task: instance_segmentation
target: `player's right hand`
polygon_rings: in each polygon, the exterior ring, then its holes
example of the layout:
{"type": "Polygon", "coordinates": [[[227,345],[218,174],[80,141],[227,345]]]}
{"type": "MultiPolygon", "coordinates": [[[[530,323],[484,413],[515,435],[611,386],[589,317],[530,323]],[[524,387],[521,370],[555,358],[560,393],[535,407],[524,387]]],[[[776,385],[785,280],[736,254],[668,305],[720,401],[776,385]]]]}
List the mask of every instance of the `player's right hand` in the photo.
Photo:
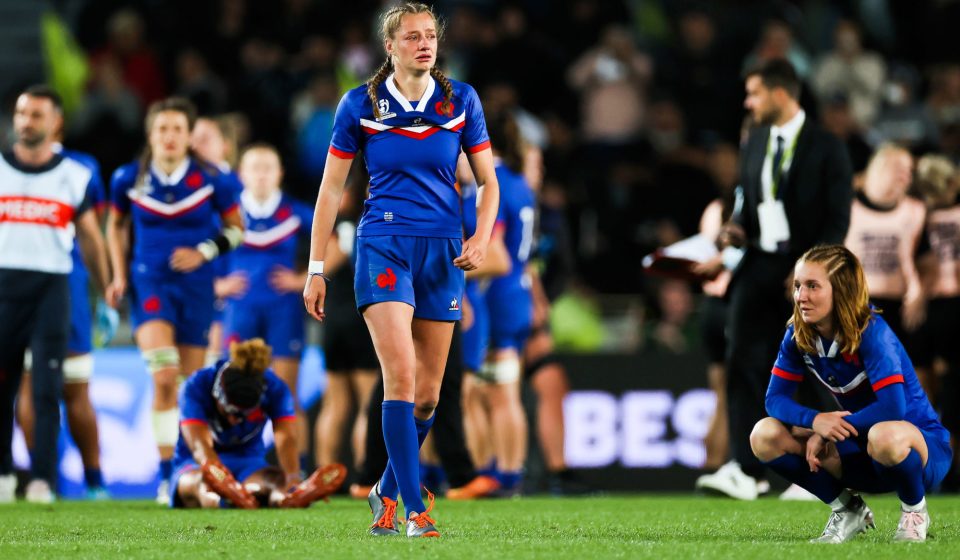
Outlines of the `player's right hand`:
{"type": "Polygon", "coordinates": [[[821,465],[819,456],[825,448],[826,442],[819,434],[814,433],[807,440],[805,452],[806,458],[811,472],[818,472],[821,465]]]}
{"type": "Polygon", "coordinates": [[[325,301],[326,285],[326,281],[321,275],[315,274],[310,274],[307,278],[303,293],[305,307],[309,315],[322,323],[325,318],[324,305],[325,301]]]}
{"type": "Polygon", "coordinates": [[[218,461],[206,460],[201,467],[202,479],[210,489],[236,506],[243,509],[255,509],[259,506],[256,500],[234,477],[228,468],[218,461]]]}
{"type": "Polygon", "coordinates": [[[245,273],[241,272],[235,272],[223,277],[217,278],[214,283],[214,289],[215,295],[219,298],[239,298],[246,294],[249,288],[249,281],[245,273]]]}
{"type": "Polygon", "coordinates": [[[815,416],[812,427],[815,432],[825,439],[835,443],[839,441],[843,441],[849,437],[858,435],[857,429],[843,418],[851,414],[851,411],[834,411],[830,412],[819,413],[815,416]]]}
{"type": "Polygon", "coordinates": [[[107,288],[105,295],[105,300],[108,306],[117,309],[125,294],[126,288],[126,279],[116,274],[107,288]]]}

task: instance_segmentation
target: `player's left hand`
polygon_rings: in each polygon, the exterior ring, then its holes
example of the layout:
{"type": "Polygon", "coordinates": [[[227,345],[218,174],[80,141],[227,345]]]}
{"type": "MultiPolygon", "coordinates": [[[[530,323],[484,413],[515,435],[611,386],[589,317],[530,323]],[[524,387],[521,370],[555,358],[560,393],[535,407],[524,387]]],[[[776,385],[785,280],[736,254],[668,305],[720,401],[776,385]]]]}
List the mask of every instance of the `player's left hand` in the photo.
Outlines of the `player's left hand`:
{"type": "Polygon", "coordinates": [[[203,256],[197,249],[190,247],[177,247],[170,256],[169,262],[170,268],[177,272],[188,273],[194,271],[204,264],[206,260],[203,256]]]}
{"type": "Polygon", "coordinates": [[[462,270],[469,271],[477,269],[484,261],[487,249],[487,243],[479,240],[474,236],[463,242],[461,255],[453,260],[453,264],[462,270]]]}
{"type": "Polygon", "coordinates": [[[269,281],[272,288],[279,293],[297,293],[301,292],[305,281],[305,276],[285,267],[279,266],[273,268],[269,277],[269,281]]]}

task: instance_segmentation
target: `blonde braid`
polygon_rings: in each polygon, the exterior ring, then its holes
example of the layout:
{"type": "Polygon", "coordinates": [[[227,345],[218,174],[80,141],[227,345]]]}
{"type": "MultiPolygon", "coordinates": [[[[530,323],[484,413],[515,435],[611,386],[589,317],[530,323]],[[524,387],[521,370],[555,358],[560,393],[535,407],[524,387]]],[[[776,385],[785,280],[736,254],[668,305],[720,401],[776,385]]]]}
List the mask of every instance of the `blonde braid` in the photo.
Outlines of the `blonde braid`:
{"type": "Polygon", "coordinates": [[[381,114],[378,105],[378,101],[377,90],[380,85],[387,77],[393,69],[393,64],[389,55],[374,75],[366,82],[367,86],[367,94],[372,103],[373,113],[378,122],[381,118],[381,114]]]}
{"type": "Polygon", "coordinates": [[[453,109],[452,103],[453,91],[452,85],[448,79],[437,66],[433,66],[430,70],[431,76],[440,83],[444,94],[444,99],[441,106],[441,112],[448,117],[452,117],[453,109]]]}

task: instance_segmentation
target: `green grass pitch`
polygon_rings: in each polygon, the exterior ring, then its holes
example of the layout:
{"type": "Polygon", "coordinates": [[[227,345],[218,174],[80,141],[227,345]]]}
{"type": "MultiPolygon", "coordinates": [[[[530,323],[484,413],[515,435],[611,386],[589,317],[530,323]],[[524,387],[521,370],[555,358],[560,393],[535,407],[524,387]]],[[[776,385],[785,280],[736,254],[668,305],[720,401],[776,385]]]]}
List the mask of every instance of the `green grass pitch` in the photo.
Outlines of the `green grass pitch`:
{"type": "Polygon", "coordinates": [[[60,502],[51,506],[27,504],[0,505],[0,558],[11,560],[47,558],[213,558],[233,560],[243,558],[357,558],[367,560],[402,558],[508,559],[517,558],[738,558],[788,559],[891,558],[960,558],[960,497],[936,496],[928,498],[932,520],[930,541],[922,544],[891,543],[900,510],[894,496],[867,497],[879,528],[843,545],[813,545],[805,542],[820,533],[829,511],[820,503],[781,502],[771,497],[750,503],[691,496],[648,495],[557,499],[541,497],[499,501],[459,502],[438,501],[434,513],[443,536],[439,539],[374,538],[365,534],[369,519],[365,503],[341,498],[305,510],[233,511],[171,511],[149,502],[60,502]]]}

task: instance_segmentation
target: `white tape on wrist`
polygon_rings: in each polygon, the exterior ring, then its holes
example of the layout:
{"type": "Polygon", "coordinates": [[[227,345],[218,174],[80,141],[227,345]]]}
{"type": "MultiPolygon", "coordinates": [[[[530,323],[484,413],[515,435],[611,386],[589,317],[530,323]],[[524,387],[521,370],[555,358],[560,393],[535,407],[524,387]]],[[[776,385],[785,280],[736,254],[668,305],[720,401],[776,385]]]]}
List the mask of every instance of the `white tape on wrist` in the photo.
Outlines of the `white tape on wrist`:
{"type": "Polygon", "coordinates": [[[324,272],[324,261],[320,260],[310,260],[308,266],[307,274],[313,275],[317,274],[322,275],[324,272]]]}

